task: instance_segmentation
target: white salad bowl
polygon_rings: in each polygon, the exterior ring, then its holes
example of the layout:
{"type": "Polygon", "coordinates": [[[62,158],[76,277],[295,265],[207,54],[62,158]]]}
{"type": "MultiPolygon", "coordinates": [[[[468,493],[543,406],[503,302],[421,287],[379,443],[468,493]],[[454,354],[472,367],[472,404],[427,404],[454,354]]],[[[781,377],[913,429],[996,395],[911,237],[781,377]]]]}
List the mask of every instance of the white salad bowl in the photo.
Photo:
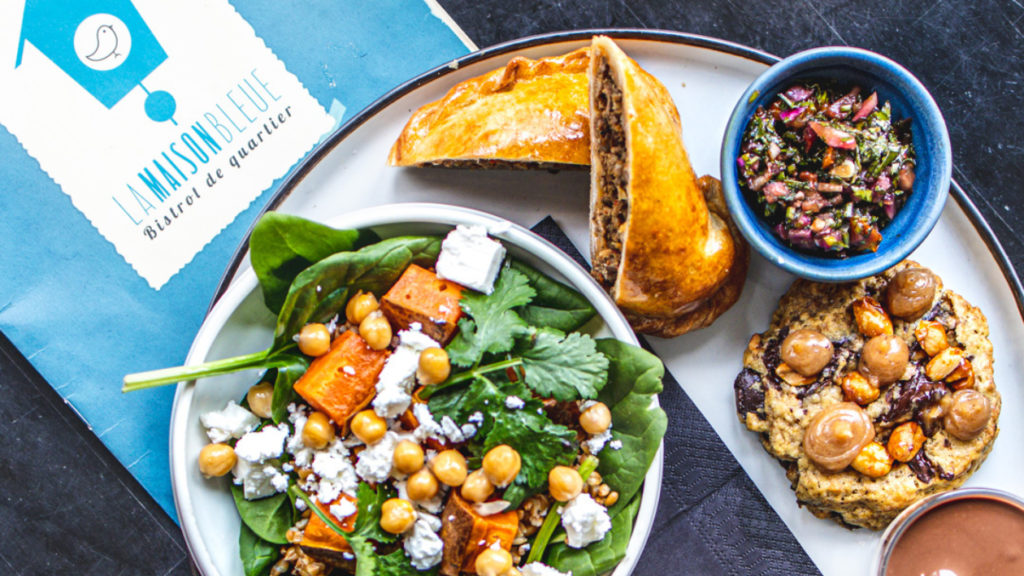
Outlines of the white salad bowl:
{"type": "MultiPolygon", "coordinates": [[[[222,409],[229,400],[239,400],[259,376],[254,370],[179,384],[172,409],[170,443],[172,485],[177,512],[192,559],[203,576],[240,576],[243,572],[239,555],[238,537],[241,523],[229,490],[230,478],[205,479],[198,470],[198,453],[208,441],[198,418],[202,413],[222,409]]],[[[622,314],[587,272],[558,248],[524,228],[499,217],[466,208],[437,204],[401,203],[354,211],[325,222],[337,228],[373,228],[382,238],[413,234],[444,234],[456,225],[482,225],[492,237],[501,240],[511,254],[555,279],[564,282],[586,297],[599,315],[584,328],[595,336],[612,337],[637,346],[638,340],[622,314]]],[[[267,348],[273,339],[275,317],[264,305],[255,274],[248,268],[241,272],[207,317],[195,338],[186,361],[187,365],[254,352],[267,348]]],[[[613,576],[631,575],[651,530],[660,492],[663,461],[663,444],[657,453],[645,477],[640,506],[625,557],[612,572],[613,576]]],[[[653,398],[652,409],[657,406],[657,397],[653,398]]]]}

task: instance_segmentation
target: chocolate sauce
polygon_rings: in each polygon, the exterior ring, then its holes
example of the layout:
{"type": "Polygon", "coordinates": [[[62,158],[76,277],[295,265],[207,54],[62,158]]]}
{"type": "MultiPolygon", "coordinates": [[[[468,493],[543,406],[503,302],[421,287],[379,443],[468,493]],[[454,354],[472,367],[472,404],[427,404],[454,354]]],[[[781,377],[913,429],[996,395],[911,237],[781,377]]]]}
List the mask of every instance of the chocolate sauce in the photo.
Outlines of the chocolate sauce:
{"type": "Polygon", "coordinates": [[[887,565],[885,576],[1018,576],[1024,574],[1024,509],[997,499],[978,496],[964,498],[944,503],[925,513],[911,524],[896,543],[887,565]]]}

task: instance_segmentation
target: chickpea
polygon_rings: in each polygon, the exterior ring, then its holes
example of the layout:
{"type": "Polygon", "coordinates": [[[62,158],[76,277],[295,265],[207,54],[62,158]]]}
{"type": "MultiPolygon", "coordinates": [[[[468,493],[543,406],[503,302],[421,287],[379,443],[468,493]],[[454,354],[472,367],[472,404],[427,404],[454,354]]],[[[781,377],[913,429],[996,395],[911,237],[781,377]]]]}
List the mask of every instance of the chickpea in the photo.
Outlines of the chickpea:
{"type": "Polygon", "coordinates": [[[252,386],[247,393],[246,398],[250,411],[261,418],[270,418],[272,414],[272,403],[274,388],[272,384],[268,382],[265,382],[252,386]]]}
{"type": "Polygon", "coordinates": [[[963,441],[970,441],[977,437],[987,428],[991,415],[991,405],[987,398],[981,393],[972,389],[963,389],[952,394],[944,419],[944,425],[947,432],[953,436],[963,441]]]}
{"type": "Polygon", "coordinates": [[[424,468],[408,477],[406,488],[410,500],[419,501],[429,500],[437,495],[439,488],[437,480],[429,470],[424,468]]]}
{"type": "Polygon", "coordinates": [[[859,371],[867,377],[880,385],[888,385],[898,380],[903,374],[909,361],[909,350],[907,344],[900,337],[888,334],[882,334],[872,338],[865,343],[862,350],[859,365],[859,371]]]}
{"type": "Polygon", "coordinates": [[[392,329],[389,323],[382,313],[378,311],[367,316],[359,325],[359,333],[364,339],[369,347],[375,350],[384,350],[389,346],[392,338],[392,329]]]}
{"type": "Polygon", "coordinates": [[[565,466],[555,466],[549,473],[548,478],[550,495],[556,500],[560,502],[567,502],[579,495],[582,491],[584,483],[582,478],[576,469],[565,466]]]}
{"type": "Polygon", "coordinates": [[[489,547],[480,552],[475,561],[474,567],[478,576],[508,576],[513,566],[513,561],[511,553],[499,547],[489,547]]]}
{"type": "Polygon", "coordinates": [[[310,414],[302,430],[302,440],[305,445],[314,449],[322,449],[328,445],[335,436],[335,431],[327,415],[322,412],[317,411],[310,414]]]}
{"type": "Polygon", "coordinates": [[[326,354],[330,348],[331,341],[331,337],[329,332],[325,325],[320,323],[311,323],[303,326],[299,333],[298,342],[299,351],[308,356],[317,357],[326,354]]]}
{"type": "Polygon", "coordinates": [[[895,428],[892,432],[887,443],[887,449],[893,458],[901,462],[907,462],[913,458],[921,448],[926,439],[920,426],[915,422],[907,422],[895,428]]]}
{"type": "Polygon", "coordinates": [[[581,413],[579,420],[581,427],[589,434],[593,435],[600,434],[608,430],[611,425],[611,413],[607,406],[601,402],[596,402],[581,413]]]}
{"type": "Polygon", "coordinates": [[[879,478],[888,474],[892,467],[893,459],[884,446],[877,442],[871,442],[864,447],[858,454],[851,463],[851,466],[860,473],[872,478],[879,478]]]}
{"type": "Polygon", "coordinates": [[[367,409],[359,412],[353,416],[350,422],[350,428],[353,434],[363,442],[368,445],[372,445],[382,439],[385,435],[387,431],[387,423],[371,409],[367,409]]]}
{"type": "Polygon", "coordinates": [[[478,503],[486,501],[494,491],[495,487],[487,478],[482,469],[473,472],[468,475],[461,487],[460,494],[467,500],[478,503]]]}
{"type": "Polygon", "coordinates": [[[200,472],[207,477],[220,477],[226,475],[234,466],[237,460],[237,457],[232,447],[226,444],[219,443],[205,445],[200,452],[198,462],[200,472]]]}
{"type": "Polygon", "coordinates": [[[936,279],[928,270],[920,268],[907,268],[897,273],[890,282],[887,288],[886,295],[889,312],[895,316],[909,320],[920,317],[931,308],[936,291],[936,279]]]}
{"type": "Polygon", "coordinates": [[[438,384],[445,381],[451,373],[451,366],[448,354],[444,349],[437,347],[431,347],[422,351],[420,355],[418,369],[416,373],[417,378],[423,385],[431,385],[438,384]]]}
{"type": "Polygon", "coordinates": [[[482,463],[482,470],[490,482],[499,487],[506,487],[515,479],[521,468],[521,456],[513,447],[502,444],[494,447],[485,454],[482,463]]]}
{"type": "Polygon", "coordinates": [[[394,468],[399,472],[403,474],[412,474],[422,469],[424,465],[424,451],[420,445],[410,440],[403,440],[396,445],[393,455],[394,468]]]}
{"type": "Polygon", "coordinates": [[[348,322],[354,325],[359,325],[370,314],[379,309],[379,304],[374,294],[360,291],[349,300],[346,306],[346,318],[348,322]]]}
{"type": "Polygon", "coordinates": [[[802,376],[808,377],[817,375],[826,367],[833,357],[833,345],[826,336],[814,330],[808,329],[799,329],[788,334],[781,345],[780,352],[783,361],[802,376]]]}
{"type": "Polygon", "coordinates": [[[411,503],[407,500],[396,498],[391,498],[384,502],[381,507],[381,514],[380,525],[383,530],[393,534],[400,534],[412,527],[416,519],[416,513],[411,503]]]}
{"type": "Polygon", "coordinates": [[[437,454],[431,461],[431,468],[433,473],[439,481],[449,486],[456,487],[462,485],[467,476],[467,464],[464,456],[456,450],[452,449],[448,449],[437,454]]]}

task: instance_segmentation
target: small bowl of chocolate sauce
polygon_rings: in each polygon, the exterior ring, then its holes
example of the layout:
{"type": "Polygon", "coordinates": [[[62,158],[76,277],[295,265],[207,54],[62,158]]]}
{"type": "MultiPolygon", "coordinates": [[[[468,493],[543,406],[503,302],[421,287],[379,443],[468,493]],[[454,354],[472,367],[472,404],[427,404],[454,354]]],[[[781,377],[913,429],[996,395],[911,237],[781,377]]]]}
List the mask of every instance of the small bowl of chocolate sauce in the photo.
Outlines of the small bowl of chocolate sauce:
{"type": "Polygon", "coordinates": [[[928,497],[908,508],[890,524],[883,535],[876,576],[1018,576],[1024,574],[1024,499],[1006,492],[984,488],[970,488],[954,490],[928,497]]]}

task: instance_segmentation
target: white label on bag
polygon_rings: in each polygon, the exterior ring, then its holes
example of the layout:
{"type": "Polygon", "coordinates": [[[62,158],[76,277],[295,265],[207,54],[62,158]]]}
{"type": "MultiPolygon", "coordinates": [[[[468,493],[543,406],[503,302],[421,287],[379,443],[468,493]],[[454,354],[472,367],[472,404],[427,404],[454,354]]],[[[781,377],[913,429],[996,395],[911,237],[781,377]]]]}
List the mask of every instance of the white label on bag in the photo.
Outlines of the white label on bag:
{"type": "MultiPolygon", "coordinates": [[[[258,196],[307,152],[335,122],[226,0],[75,0],[29,0],[22,11],[17,1],[0,4],[0,120],[99,231],[154,289],[159,289],[258,196]]],[[[4,192],[30,194],[30,190],[4,192]]]]}

